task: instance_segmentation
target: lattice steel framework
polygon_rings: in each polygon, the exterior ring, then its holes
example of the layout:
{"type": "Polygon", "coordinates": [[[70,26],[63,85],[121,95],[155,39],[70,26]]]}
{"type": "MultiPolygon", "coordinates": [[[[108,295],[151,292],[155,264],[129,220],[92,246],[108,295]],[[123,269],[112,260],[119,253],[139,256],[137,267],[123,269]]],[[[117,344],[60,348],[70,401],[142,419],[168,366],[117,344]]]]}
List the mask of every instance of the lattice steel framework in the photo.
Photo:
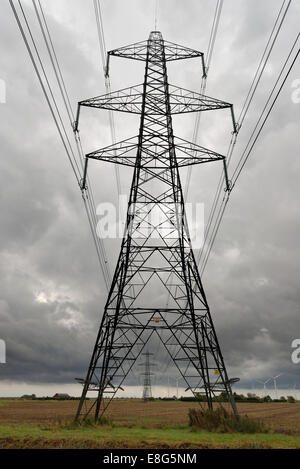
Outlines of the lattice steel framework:
{"type": "Polygon", "coordinates": [[[151,367],[150,356],[154,355],[151,353],[147,350],[146,352],[142,354],[145,358],[145,363],[141,364],[141,365],[145,367],[144,371],[145,372],[141,374],[144,376],[143,385],[143,393],[142,397],[144,401],[147,401],[152,398],[152,394],[151,377],[153,374],[151,371],[151,367]]]}
{"type": "Polygon", "coordinates": [[[209,408],[213,408],[214,398],[221,392],[225,392],[233,409],[237,413],[231,390],[231,383],[228,377],[192,248],[186,218],[179,168],[185,166],[222,160],[227,178],[225,157],[215,152],[174,136],[172,125],[172,114],[230,108],[235,132],[234,116],[231,104],[168,84],[166,63],[170,61],[200,57],[205,75],[203,53],[165,41],[160,32],[154,30],[146,41],[108,52],[107,71],[110,55],[145,61],[145,75],[143,84],[83,101],[79,103],[74,130],[78,131],[79,110],[84,106],[140,114],[139,135],[86,155],[86,159],[82,190],[86,188],[87,163],[90,158],[133,167],[133,177],[129,198],[125,232],[107,301],[86,377],[82,382],[83,390],[76,417],[101,416],[118,390],[152,336],[157,335],[189,389],[195,396],[204,395],[209,408]],[[97,399],[86,399],[89,391],[97,391],[97,399]],[[169,296],[168,307],[164,306],[169,296]]]}

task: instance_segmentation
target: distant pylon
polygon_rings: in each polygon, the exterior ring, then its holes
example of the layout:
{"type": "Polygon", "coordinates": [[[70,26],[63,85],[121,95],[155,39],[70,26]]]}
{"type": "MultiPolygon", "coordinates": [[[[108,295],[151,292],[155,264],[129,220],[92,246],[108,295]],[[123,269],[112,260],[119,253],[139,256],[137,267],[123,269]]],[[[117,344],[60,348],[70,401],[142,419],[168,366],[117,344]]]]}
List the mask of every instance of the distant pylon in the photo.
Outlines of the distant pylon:
{"type": "MultiPolygon", "coordinates": [[[[79,102],[74,131],[78,131],[79,112],[83,106],[131,113],[140,115],[140,125],[138,135],[86,155],[82,187],[83,197],[86,189],[88,161],[97,160],[133,167],[133,175],[129,198],[125,230],[113,279],[86,377],[83,381],[83,391],[76,416],[85,418],[93,414],[96,419],[103,414],[153,335],[157,336],[175,365],[189,391],[211,410],[220,393],[225,394],[233,409],[237,413],[228,376],[193,251],[186,216],[180,173],[180,167],[218,161],[223,162],[227,191],[230,187],[227,176],[225,156],[175,136],[173,132],[172,115],[229,108],[231,112],[234,133],[237,131],[232,107],[229,103],[169,84],[167,72],[167,62],[199,57],[202,61],[203,75],[207,74],[202,53],[164,40],[160,32],[152,31],[148,40],[110,51],[107,57],[116,56],[145,62],[145,72],[143,84],[79,102]],[[98,391],[96,400],[86,399],[88,391],[98,391]]],[[[107,61],[107,77],[109,72],[109,61],[107,61]]]]}
{"type": "Polygon", "coordinates": [[[146,351],[146,353],[141,354],[145,356],[145,363],[144,363],[140,365],[145,366],[145,370],[143,374],[144,376],[144,383],[142,399],[145,401],[147,401],[152,398],[151,376],[153,374],[150,369],[151,365],[150,360],[150,356],[154,354],[147,351],[146,351]]]}

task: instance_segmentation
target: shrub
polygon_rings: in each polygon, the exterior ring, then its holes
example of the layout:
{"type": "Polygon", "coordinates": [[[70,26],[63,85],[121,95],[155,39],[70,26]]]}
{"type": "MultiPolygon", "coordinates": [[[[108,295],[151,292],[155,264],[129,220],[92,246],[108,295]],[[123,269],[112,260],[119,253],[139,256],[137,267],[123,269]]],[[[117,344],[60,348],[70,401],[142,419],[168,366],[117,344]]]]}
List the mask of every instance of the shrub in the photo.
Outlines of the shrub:
{"type": "Polygon", "coordinates": [[[295,398],[292,396],[287,396],[287,402],[290,403],[295,403],[295,398]]]}
{"type": "Polygon", "coordinates": [[[263,397],[263,402],[272,402],[272,398],[268,395],[263,397]]]}
{"type": "Polygon", "coordinates": [[[110,418],[105,416],[102,416],[98,418],[97,423],[99,425],[109,425],[109,427],[112,423],[111,419],[110,418]]]}
{"type": "Polygon", "coordinates": [[[214,410],[190,409],[188,414],[189,418],[189,424],[191,427],[212,432],[223,433],[267,433],[268,431],[263,422],[249,418],[248,416],[241,416],[237,417],[232,413],[227,412],[222,406],[214,410]]]}

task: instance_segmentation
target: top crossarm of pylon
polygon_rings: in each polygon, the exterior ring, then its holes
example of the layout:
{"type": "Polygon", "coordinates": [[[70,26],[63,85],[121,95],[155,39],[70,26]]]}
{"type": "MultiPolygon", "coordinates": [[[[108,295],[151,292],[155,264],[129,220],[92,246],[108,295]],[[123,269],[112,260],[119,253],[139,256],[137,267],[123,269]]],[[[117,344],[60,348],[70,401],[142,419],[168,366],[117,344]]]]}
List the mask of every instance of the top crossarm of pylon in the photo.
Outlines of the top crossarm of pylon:
{"type": "Polygon", "coordinates": [[[109,51],[107,55],[121,57],[135,60],[146,61],[148,48],[153,42],[163,42],[164,46],[165,56],[165,61],[171,61],[192,58],[198,57],[202,57],[203,53],[199,51],[180,45],[164,40],[161,33],[158,31],[152,31],[150,35],[148,40],[142,41],[125,46],[109,51]]]}

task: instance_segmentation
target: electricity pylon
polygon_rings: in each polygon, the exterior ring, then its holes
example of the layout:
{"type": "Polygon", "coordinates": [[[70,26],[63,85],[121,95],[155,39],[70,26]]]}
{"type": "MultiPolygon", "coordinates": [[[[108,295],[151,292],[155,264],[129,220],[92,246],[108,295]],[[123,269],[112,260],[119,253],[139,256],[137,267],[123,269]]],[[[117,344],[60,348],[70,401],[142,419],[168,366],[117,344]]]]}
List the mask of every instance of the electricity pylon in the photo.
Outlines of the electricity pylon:
{"type": "Polygon", "coordinates": [[[152,374],[150,370],[151,363],[150,362],[150,356],[154,353],[150,353],[147,349],[146,353],[141,354],[145,356],[145,362],[146,363],[140,364],[145,367],[145,370],[143,374],[144,378],[143,386],[143,393],[142,398],[145,402],[152,398],[152,394],[151,377],[152,374]]]}
{"type": "Polygon", "coordinates": [[[198,57],[202,60],[203,75],[206,73],[203,54],[195,50],[164,41],[161,32],[152,31],[148,40],[110,51],[108,55],[106,74],[109,74],[109,57],[116,56],[145,62],[145,74],[143,84],[79,102],[74,131],[77,132],[80,109],[85,106],[131,113],[140,115],[140,126],[138,135],[86,155],[82,191],[86,188],[88,161],[94,159],[132,167],[133,171],[124,236],[107,301],[86,377],[82,380],[83,390],[76,417],[101,416],[129,373],[151,337],[156,334],[172,359],[189,390],[196,396],[203,395],[201,400],[206,402],[209,409],[213,407],[214,397],[221,392],[226,393],[233,409],[237,413],[231,390],[231,382],[228,377],[192,248],[187,223],[179,169],[185,166],[218,161],[223,161],[228,191],[229,187],[224,156],[173,135],[172,115],[177,114],[230,108],[235,132],[236,130],[233,109],[231,104],[168,84],[166,62],[198,57]],[[88,391],[98,392],[95,400],[86,400],[88,391]]]}

